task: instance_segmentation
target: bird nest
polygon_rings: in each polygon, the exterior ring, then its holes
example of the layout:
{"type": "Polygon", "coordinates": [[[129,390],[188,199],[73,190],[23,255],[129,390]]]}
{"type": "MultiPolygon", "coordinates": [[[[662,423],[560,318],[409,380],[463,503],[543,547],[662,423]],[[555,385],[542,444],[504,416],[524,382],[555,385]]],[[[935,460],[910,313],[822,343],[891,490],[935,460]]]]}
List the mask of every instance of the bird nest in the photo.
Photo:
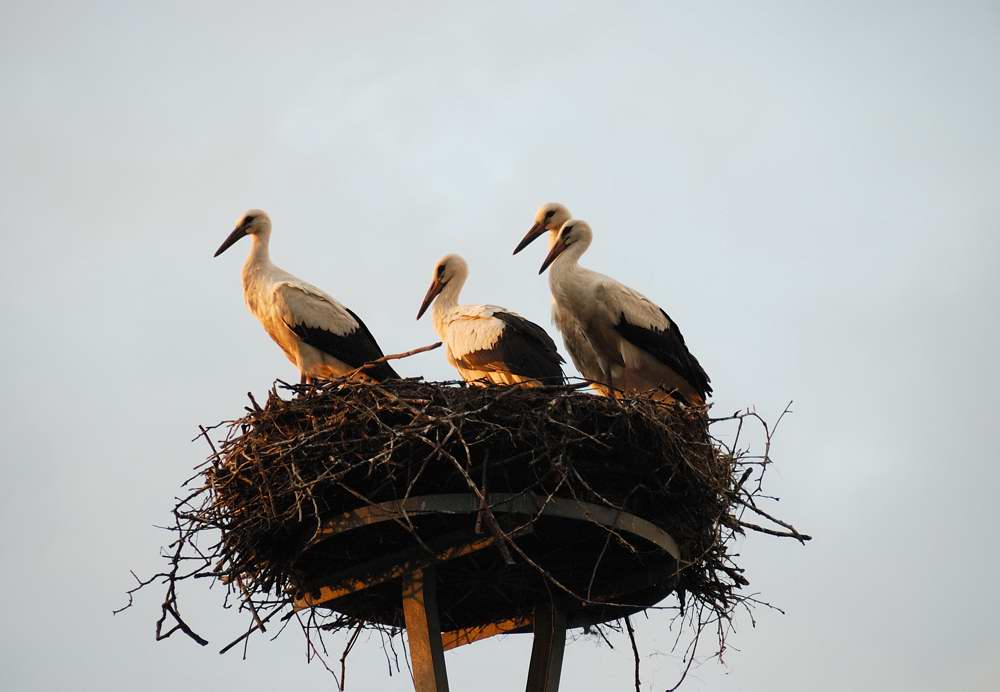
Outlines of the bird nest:
{"type": "Polygon", "coordinates": [[[222,653],[281,622],[298,621],[307,635],[310,653],[324,658],[322,637],[332,631],[350,631],[348,651],[365,627],[396,634],[402,625],[399,576],[407,569],[435,567],[442,628],[446,633],[493,627],[493,634],[529,629],[532,609],[541,598],[558,599],[567,608],[569,624],[603,635],[640,609],[669,608],[698,635],[708,625],[717,629],[720,654],[737,608],[759,604],[746,590],[748,582],[732,551],[734,538],[748,530],[809,540],[761,508],[763,474],[769,462],[770,428],[753,412],[712,420],[705,411],[645,398],[619,400],[582,393],[579,386],[480,388],[407,379],[376,384],[342,380],[311,385],[279,385],[292,395],[284,399],[274,388],[263,407],[252,399],[243,417],[201,432],[212,449],[175,506],[167,570],[139,583],[128,595],[154,582],[167,587],[156,637],[180,631],[206,645],[181,613],[177,589],[185,580],[207,578],[226,584],[226,603],[248,613],[248,629],[224,647],[222,653]],[[738,451],[745,422],[761,423],[763,451],[738,451]],[[210,438],[221,429],[226,433],[218,446],[210,438]],[[728,443],[716,434],[729,424],[728,443]],[[672,591],[678,602],[663,602],[672,591]]]}

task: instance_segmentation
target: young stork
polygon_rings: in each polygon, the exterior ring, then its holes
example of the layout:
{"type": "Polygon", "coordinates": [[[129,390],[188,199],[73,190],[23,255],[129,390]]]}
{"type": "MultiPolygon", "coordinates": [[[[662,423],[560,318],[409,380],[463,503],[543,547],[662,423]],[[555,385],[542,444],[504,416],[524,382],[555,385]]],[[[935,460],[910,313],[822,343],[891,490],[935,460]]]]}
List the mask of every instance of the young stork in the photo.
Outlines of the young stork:
{"type": "Polygon", "coordinates": [[[664,310],[634,290],[605,275],[581,267],[578,262],[592,242],[592,232],[587,222],[571,219],[562,226],[538,273],[550,268],[550,284],[558,309],[571,314],[580,324],[595,352],[602,375],[597,380],[625,393],[661,389],[686,402],[702,406],[712,391],[708,375],[688,349],[679,328],[664,310]]]}
{"type": "MultiPolygon", "coordinates": [[[[348,374],[360,366],[383,356],[382,351],[360,317],[320,290],[272,264],[269,255],[269,242],[272,225],[267,213],[259,210],[250,210],[245,213],[234,229],[214,254],[216,258],[243,237],[249,235],[252,240],[250,252],[242,270],[244,296],[250,311],[300,372],[302,383],[310,382],[315,378],[332,378],[348,374]]],[[[365,370],[362,377],[382,381],[400,376],[384,361],[365,370]]]]}
{"type": "Polygon", "coordinates": [[[537,386],[542,383],[555,384],[565,381],[561,366],[564,361],[558,353],[554,342],[542,328],[519,315],[501,307],[490,305],[458,305],[459,294],[468,276],[468,266],[462,257],[450,253],[436,263],[431,284],[417,314],[418,321],[433,302],[432,314],[435,330],[444,344],[448,360],[468,382],[537,386]]]}
{"type": "MultiPolygon", "coordinates": [[[[572,361],[583,378],[591,381],[591,388],[607,397],[612,393],[603,382],[605,377],[601,361],[582,324],[575,313],[566,309],[553,298],[552,313],[553,322],[563,337],[564,343],[572,361]]],[[[550,250],[555,243],[558,233],[563,224],[572,217],[568,208],[558,202],[545,203],[537,210],[533,225],[514,250],[513,255],[517,254],[541,235],[548,233],[548,243],[550,250]]],[[[552,274],[549,275],[550,287],[555,297],[555,290],[552,286],[552,274]]]]}

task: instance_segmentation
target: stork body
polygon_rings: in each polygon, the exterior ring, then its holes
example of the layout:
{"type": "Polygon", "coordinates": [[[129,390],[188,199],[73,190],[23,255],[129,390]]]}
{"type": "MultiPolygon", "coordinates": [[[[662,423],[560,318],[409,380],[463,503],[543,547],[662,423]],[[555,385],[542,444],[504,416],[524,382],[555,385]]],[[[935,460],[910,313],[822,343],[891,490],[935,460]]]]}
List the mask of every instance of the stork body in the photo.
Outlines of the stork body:
{"type": "Polygon", "coordinates": [[[418,314],[418,320],[433,301],[432,317],[435,330],[444,345],[448,361],[466,381],[506,385],[517,384],[532,386],[564,382],[561,366],[563,362],[553,341],[542,328],[519,315],[500,306],[459,304],[459,295],[468,275],[468,266],[459,255],[447,255],[436,264],[433,280],[418,314]]]}
{"type": "MultiPolygon", "coordinates": [[[[587,332],[576,313],[568,309],[555,299],[555,292],[553,289],[552,319],[563,338],[564,343],[573,363],[583,378],[591,381],[591,387],[596,391],[606,396],[612,394],[607,386],[602,362],[588,336],[587,332]]],[[[571,218],[570,210],[560,203],[548,203],[541,206],[536,212],[534,224],[512,253],[517,254],[537,238],[544,234],[548,236],[548,245],[550,252],[556,241],[561,226],[571,218]]],[[[549,275],[550,287],[553,278],[549,275]]]]}
{"type": "Polygon", "coordinates": [[[562,336],[565,347],[573,363],[583,378],[591,382],[590,388],[603,395],[607,396],[612,393],[607,386],[601,359],[577,315],[553,300],[552,313],[553,322],[562,336]]]}
{"type": "MultiPolygon", "coordinates": [[[[271,224],[269,217],[260,210],[248,211],[217,252],[216,257],[246,234],[252,238],[251,250],[242,270],[244,298],[250,311],[300,372],[303,383],[318,378],[333,378],[350,374],[362,365],[382,357],[383,352],[360,317],[321,290],[274,265],[270,260],[269,247],[271,224]]],[[[387,363],[380,363],[364,370],[358,377],[380,381],[400,377],[387,363]]]]}
{"type": "Polygon", "coordinates": [[[593,233],[584,221],[570,220],[563,225],[540,271],[550,267],[550,286],[559,315],[567,315],[568,332],[563,332],[568,344],[570,340],[585,339],[591,348],[599,376],[589,378],[605,384],[612,389],[628,393],[640,393],[652,390],[673,391],[687,402],[702,405],[712,391],[710,379],[695,357],[689,351],[679,328],[663,309],[636,291],[607,276],[580,266],[579,260],[591,243],[593,233]]]}

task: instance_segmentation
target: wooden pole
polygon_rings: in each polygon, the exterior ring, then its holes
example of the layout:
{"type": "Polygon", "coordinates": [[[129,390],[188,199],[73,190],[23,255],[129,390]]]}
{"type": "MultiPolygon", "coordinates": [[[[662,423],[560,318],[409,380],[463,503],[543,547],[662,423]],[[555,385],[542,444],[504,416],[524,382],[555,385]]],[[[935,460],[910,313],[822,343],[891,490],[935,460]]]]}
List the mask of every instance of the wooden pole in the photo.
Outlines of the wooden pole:
{"type": "Polygon", "coordinates": [[[534,637],[526,688],[526,692],[558,692],[566,635],[566,614],[559,605],[551,600],[547,600],[536,605],[534,620],[534,637]]]}
{"type": "Polygon", "coordinates": [[[413,679],[415,692],[449,692],[436,596],[436,583],[433,568],[413,570],[402,578],[402,601],[412,666],[413,679]]]}

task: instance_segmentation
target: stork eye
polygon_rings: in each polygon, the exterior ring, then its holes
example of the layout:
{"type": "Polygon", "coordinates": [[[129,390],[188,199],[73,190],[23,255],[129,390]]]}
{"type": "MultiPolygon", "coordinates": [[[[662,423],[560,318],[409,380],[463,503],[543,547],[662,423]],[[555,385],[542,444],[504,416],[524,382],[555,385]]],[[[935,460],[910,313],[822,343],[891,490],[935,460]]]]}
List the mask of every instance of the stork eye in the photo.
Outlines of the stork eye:
{"type": "Polygon", "coordinates": [[[546,212],[545,217],[547,219],[551,218],[555,213],[555,209],[551,209],[546,212]]]}
{"type": "Polygon", "coordinates": [[[256,216],[252,215],[247,215],[244,219],[243,225],[249,225],[255,221],[256,220],[256,216]]]}

